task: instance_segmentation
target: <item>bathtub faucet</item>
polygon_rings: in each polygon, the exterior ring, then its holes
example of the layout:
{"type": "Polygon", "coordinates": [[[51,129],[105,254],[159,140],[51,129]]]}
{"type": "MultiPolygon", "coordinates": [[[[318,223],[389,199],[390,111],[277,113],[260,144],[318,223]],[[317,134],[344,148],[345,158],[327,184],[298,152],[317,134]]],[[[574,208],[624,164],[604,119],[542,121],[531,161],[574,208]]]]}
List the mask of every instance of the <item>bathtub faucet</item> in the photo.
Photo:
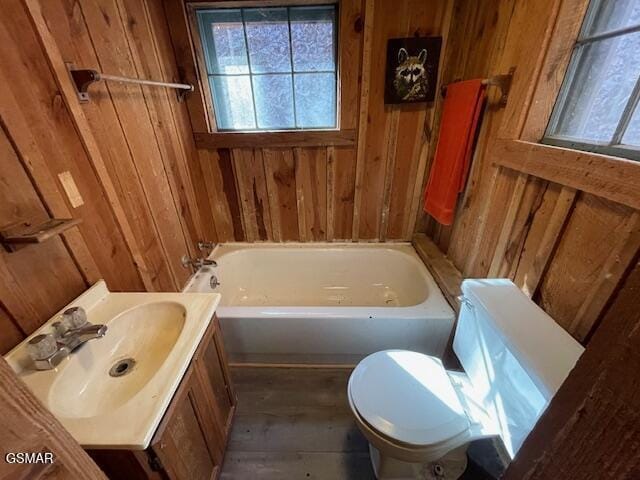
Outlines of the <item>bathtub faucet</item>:
{"type": "Polygon", "coordinates": [[[197,271],[200,268],[204,266],[217,266],[217,262],[215,260],[203,258],[197,258],[193,259],[187,256],[189,255],[184,255],[181,260],[181,262],[184,268],[191,268],[193,272],[197,271]]]}
{"type": "Polygon", "coordinates": [[[217,244],[215,242],[209,241],[198,241],[197,243],[197,247],[199,251],[203,251],[210,252],[215,248],[217,244]]]}

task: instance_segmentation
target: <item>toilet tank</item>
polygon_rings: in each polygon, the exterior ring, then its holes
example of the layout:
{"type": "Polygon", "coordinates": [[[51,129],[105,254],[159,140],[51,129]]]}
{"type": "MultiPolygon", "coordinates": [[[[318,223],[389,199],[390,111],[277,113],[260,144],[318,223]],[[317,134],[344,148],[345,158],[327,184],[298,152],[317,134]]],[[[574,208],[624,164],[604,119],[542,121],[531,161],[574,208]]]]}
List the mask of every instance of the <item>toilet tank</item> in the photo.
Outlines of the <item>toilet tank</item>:
{"type": "Polygon", "coordinates": [[[499,432],[512,459],[556,392],[585,349],[508,279],[484,279],[480,280],[465,280],[462,284],[463,299],[453,343],[453,348],[467,375],[473,388],[475,400],[481,404],[494,422],[493,430],[499,432]]]}

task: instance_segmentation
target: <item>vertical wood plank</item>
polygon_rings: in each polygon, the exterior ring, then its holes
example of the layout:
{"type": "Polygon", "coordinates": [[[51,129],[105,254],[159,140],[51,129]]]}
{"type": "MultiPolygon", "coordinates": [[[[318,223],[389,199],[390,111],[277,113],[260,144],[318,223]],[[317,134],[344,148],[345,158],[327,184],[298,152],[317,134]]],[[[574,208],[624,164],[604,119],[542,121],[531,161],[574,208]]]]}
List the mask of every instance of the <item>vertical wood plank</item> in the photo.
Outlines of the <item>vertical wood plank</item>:
{"type": "Polygon", "coordinates": [[[560,237],[567,219],[573,206],[577,191],[568,187],[561,187],[554,184],[548,186],[544,194],[541,205],[536,212],[519,258],[514,281],[528,296],[533,297],[537,291],[539,284],[551,258],[554,249],[560,237]]]}
{"type": "Polygon", "coordinates": [[[209,205],[214,221],[218,241],[242,241],[244,236],[237,189],[233,174],[231,158],[228,150],[221,151],[213,150],[199,150],[198,153],[209,205]]]}
{"type": "Polygon", "coordinates": [[[329,239],[338,240],[348,240],[352,239],[353,230],[355,182],[356,174],[356,150],[349,147],[335,147],[333,150],[334,160],[332,166],[334,180],[333,183],[332,199],[333,209],[333,224],[332,228],[333,234],[329,239]]]}
{"type": "Polygon", "coordinates": [[[369,105],[373,40],[374,16],[375,0],[365,0],[361,71],[361,78],[358,125],[356,164],[355,169],[354,202],[352,232],[352,239],[355,241],[360,238],[361,207],[363,202],[362,195],[366,157],[366,143],[369,120],[369,105]]]}
{"type": "Polygon", "coordinates": [[[334,191],[336,178],[335,157],[335,147],[327,147],[326,151],[327,163],[327,181],[326,196],[327,202],[326,239],[331,242],[335,237],[334,229],[335,197],[334,191]]]}
{"type": "Polygon", "coordinates": [[[339,53],[338,58],[340,78],[340,129],[357,129],[359,113],[358,109],[359,95],[359,84],[362,41],[363,19],[363,0],[345,0],[340,2],[339,11],[340,18],[339,23],[339,53]]]}
{"type": "Polygon", "coordinates": [[[262,153],[263,157],[270,212],[273,228],[273,240],[278,241],[294,241],[299,239],[296,188],[295,162],[292,149],[263,149],[262,153]]]}
{"type": "Polygon", "coordinates": [[[310,241],[326,241],[327,183],[327,165],[326,148],[294,148],[296,176],[296,186],[299,230],[301,240],[310,241]]]}
{"type": "Polygon", "coordinates": [[[627,207],[587,194],[581,193],[572,212],[540,287],[537,299],[542,307],[560,324],[579,340],[583,340],[597,318],[604,305],[598,292],[603,292],[616,285],[628,263],[629,255],[634,255],[637,250],[637,237],[635,213],[627,207]]]}
{"type": "Polygon", "coordinates": [[[508,205],[494,252],[487,274],[488,278],[497,276],[504,260],[504,256],[506,252],[509,239],[513,229],[517,214],[524,196],[528,175],[520,173],[517,178],[508,205]]]}
{"type": "Polygon", "coordinates": [[[271,240],[273,238],[267,190],[262,159],[262,154],[260,150],[246,149],[234,149],[232,152],[233,164],[241,202],[244,227],[247,241],[271,240]]]}
{"type": "Polygon", "coordinates": [[[386,240],[389,220],[389,215],[391,200],[391,192],[395,176],[396,158],[396,151],[398,136],[400,117],[400,109],[396,107],[391,110],[389,121],[389,129],[386,144],[386,152],[384,166],[384,181],[382,193],[382,206],[380,214],[380,224],[378,228],[380,240],[386,240]]]}
{"type": "Polygon", "coordinates": [[[198,80],[198,69],[197,60],[191,38],[192,34],[187,16],[186,2],[175,0],[162,0],[165,8],[168,23],[179,74],[180,81],[194,85],[195,90],[192,95],[187,96],[186,100],[192,127],[194,132],[209,132],[210,128],[206,107],[206,102],[202,84],[198,80]]]}

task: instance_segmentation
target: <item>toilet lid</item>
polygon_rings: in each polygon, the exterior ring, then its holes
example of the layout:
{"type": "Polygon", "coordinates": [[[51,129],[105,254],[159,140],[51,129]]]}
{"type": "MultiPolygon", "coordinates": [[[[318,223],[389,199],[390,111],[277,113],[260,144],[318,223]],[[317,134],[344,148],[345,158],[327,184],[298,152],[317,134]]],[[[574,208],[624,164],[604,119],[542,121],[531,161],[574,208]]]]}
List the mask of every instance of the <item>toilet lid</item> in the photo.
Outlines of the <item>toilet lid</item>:
{"type": "Polygon", "coordinates": [[[360,416],[375,429],[391,438],[413,445],[430,445],[446,441],[463,432],[469,428],[469,421],[441,361],[437,358],[414,352],[401,350],[387,350],[372,354],[359,363],[352,373],[349,384],[351,399],[360,416]]]}

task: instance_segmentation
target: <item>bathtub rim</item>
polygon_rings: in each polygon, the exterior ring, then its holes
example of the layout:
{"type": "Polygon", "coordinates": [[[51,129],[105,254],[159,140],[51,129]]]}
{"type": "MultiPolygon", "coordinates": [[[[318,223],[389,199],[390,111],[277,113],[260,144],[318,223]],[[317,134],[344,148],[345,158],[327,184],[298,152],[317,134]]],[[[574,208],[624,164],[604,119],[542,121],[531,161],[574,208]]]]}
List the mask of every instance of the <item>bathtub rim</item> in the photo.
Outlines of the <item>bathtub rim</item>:
{"type": "MultiPolygon", "coordinates": [[[[336,306],[319,305],[301,306],[292,305],[282,306],[269,305],[257,306],[226,306],[221,304],[217,311],[219,316],[230,318],[270,318],[278,316],[292,318],[303,316],[307,318],[317,317],[337,319],[394,317],[390,319],[417,319],[426,317],[436,319],[449,320],[456,317],[455,311],[447,301],[435,279],[416,251],[412,242],[401,242],[256,242],[252,243],[240,242],[226,242],[217,244],[207,258],[213,260],[221,259],[226,255],[238,254],[241,250],[267,248],[272,249],[298,248],[303,249],[333,248],[358,249],[380,249],[403,255],[418,267],[422,277],[427,285],[427,298],[421,303],[404,306],[360,306],[356,305],[336,306]],[[223,248],[231,250],[220,253],[223,248]]],[[[215,274],[215,267],[204,266],[188,278],[182,291],[188,291],[195,279],[196,275],[206,268],[215,274]]]]}

